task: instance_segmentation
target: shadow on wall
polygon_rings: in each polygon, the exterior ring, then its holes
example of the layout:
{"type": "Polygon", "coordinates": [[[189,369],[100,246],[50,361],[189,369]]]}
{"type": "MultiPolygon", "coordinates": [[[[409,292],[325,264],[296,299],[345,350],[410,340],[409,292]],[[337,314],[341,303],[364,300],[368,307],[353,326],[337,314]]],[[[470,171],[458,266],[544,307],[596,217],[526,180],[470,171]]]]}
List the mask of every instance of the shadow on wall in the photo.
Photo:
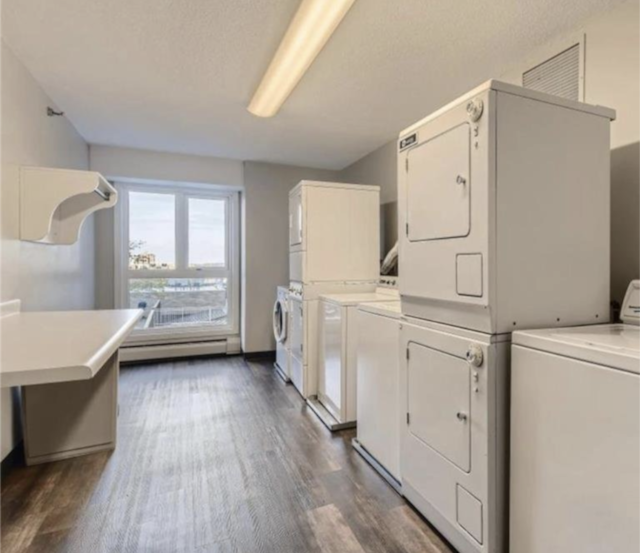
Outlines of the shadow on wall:
{"type": "Polygon", "coordinates": [[[611,155],[611,294],[612,300],[621,303],[628,284],[631,280],[640,278],[640,143],[636,142],[632,144],[612,150],[611,155]]]}

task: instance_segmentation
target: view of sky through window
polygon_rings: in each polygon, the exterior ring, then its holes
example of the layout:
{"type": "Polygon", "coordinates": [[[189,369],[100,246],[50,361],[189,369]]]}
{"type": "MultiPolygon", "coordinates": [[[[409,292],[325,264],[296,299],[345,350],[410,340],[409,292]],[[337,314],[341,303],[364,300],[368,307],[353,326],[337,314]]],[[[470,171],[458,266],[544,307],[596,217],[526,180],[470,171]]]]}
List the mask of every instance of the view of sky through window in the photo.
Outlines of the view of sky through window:
{"type": "Polygon", "coordinates": [[[188,207],[189,213],[189,266],[201,268],[206,267],[219,267],[225,265],[225,226],[226,206],[224,200],[197,198],[190,198],[188,207]]]}
{"type": "Polygon", "coordinates": [[[156,268],[175,269],[175,196],[171,194],[136,192],[132,191],[129,196],[129,211],[130,225],[129,230],[130,268],[156,268]]]}

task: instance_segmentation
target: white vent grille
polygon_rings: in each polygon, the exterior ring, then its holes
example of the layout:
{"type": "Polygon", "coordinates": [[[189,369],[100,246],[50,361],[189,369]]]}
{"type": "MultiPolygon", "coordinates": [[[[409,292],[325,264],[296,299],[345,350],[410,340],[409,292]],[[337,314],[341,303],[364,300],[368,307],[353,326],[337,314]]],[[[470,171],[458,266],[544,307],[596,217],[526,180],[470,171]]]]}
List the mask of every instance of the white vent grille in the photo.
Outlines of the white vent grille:
{"type": "Polygon", "coordinates": [[[580,87],[581,82],[580,77],[580,42],[527,71],[523,75],[523,86],[531,89],[577,101],[581,100],[580,87]]]}

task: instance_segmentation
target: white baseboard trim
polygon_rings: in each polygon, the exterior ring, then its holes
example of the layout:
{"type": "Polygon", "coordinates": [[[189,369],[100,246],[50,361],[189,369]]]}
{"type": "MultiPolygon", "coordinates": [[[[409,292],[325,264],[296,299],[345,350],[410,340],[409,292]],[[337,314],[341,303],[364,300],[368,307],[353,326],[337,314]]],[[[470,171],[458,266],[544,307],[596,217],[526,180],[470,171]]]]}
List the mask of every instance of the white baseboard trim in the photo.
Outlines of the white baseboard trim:
{"type": "Polygon", "coordinates": [[[172,344],[165,344],[138,346],[128,346],[120,349],[120,362],[132,362],[185,357],[191,357],[213,355],[231,355],[240,353],[240,340],[236,337],[215,341],[172,344]]]}

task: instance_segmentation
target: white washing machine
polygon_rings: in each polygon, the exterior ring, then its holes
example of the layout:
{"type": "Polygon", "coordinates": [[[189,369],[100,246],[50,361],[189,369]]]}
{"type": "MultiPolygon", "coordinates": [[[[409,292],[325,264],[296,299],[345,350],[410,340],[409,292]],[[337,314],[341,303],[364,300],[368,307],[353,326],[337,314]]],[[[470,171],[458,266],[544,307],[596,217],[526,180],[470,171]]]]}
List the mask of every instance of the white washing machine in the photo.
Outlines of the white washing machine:
{"type": "Polygon", "coordinates": [[[357,415],[357,359],[358,325],[357,309],[360,304],[372,302],[396,302],[400,300],[397,291],[394,287],[379,287],[372,293],[334,294],[321,295],[318,308],[318,390],[317,397],[308,398],[308,403],[325,424],[332,431],[355,426],[357,415]]]}
{"type": "Polygon", "coordinates": [[[274,305],[273,314],[273,330],[276,343],[276,355],[275,368],[280,377],[286,382],[290,382],[290,355],[288,335],[289,329],[289,292],[287,287],[277,287],[277,297],[274,305]]]}
{"type": "Polygon", "coordinates": [[[622,312],[623,324],[517,332],[513,334],[512,369],[510,524],[511,551],[519,553],[547,553],[553,551],[589,553],[627,553],[640,551],[640,326],[640,281],[634,281],[628,290],[622,312]]]}
{"type": "Polygon", "coordinates": [[[358,306],[357,385],[357,437],[353,439],[353,447],[401,494],[400,475],[400,429],[404,421],[400,407],[400,372],[398,351],[399,347],[401,310],[399,301],[364,303],[358,306]]]}
{"type": "Polygon", "coordinates": [[[492,335],[406,317],[401,320],[399,357],[400,369],[401,410],[405,418],[401,433],[401,471],[402,492],[453,545],[460,553],[499,552],[505,549],[504,522],[506,518],[508,387],[510,334],[492,335]]]}

